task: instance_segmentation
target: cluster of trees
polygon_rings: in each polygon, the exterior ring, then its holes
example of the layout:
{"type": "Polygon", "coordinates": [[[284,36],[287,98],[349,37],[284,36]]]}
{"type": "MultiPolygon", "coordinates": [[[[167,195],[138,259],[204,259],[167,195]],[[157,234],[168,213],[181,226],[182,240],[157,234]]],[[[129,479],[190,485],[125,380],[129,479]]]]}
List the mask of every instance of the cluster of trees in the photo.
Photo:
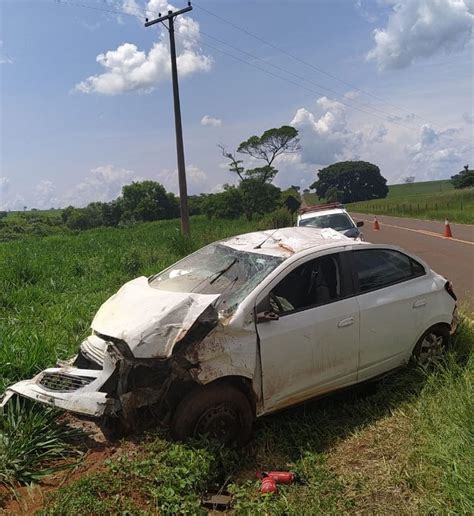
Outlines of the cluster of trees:
{"type": "Polygon", "coordinates": [[[463,171],[456,174],[451,177],[451,181],[455,189],[461,189],[474,186],[474,170],[469,170],[469,165],[465,165],[463,171]]]}
{"type": "Polygon", "coordinates": [[[381,175],[379,167],[371,163],[363,161],[347,161],[335,163],[318,171],[318,179],[309,188],[315,189],[319,199],[324,198],[329,201],[338,201],[344,203],[348,203],[381,198],[385,198],[388,193],[387,180],[381,175]]]}
{"type": "Polygon", "coordinates": [[[110,202],[94,202],[83,208],[68,207],[63,210],[61,216],[64,223],[71,229],[89,229],[101,226],[114,226],[127,223],[141,221],[149,221],[175,218],[179,216],[179,203],[175,195],[166,191],[159,182],[149,181],[135,182],[122,188],[122,195],[117,199],[110,202]]]}

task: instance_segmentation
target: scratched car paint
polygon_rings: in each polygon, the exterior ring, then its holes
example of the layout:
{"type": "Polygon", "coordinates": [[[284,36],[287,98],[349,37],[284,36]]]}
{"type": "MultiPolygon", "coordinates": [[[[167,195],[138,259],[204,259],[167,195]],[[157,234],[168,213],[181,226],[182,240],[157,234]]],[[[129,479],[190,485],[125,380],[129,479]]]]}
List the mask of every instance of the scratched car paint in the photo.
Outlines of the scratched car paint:
{"type": "Polygon", "coordinates": [[[353,240],[331,229],[314,229],[299,227],[245,234],[209,245],[154,276],[137,278],[127,283],[101,306],[91,324],[92,333],[80,346],[79,353],[69,361],[9,387],[2,400],[3,407],[14,394],[133,430],[140,410],[152,407],[160,422],[171,425],[177,437],[190,436],[217,428],[216,436],[227,441],[248,439],[250,426],[248,420],[350,385],[376,377],[407,363],[413,355],[425,362],[440,351],[455,326],[456,302],[451,285],[418,258],[395,247],[375,245],[353,240]]]}

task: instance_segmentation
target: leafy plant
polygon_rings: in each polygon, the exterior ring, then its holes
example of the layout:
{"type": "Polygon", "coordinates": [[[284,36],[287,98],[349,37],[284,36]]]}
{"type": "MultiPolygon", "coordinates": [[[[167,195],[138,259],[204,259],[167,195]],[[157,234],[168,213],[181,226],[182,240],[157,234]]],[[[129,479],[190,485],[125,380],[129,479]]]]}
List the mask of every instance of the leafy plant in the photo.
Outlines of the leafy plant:
{"type": "Polygon", "coordinates": [[[20,399],[8,403],[5,411],[0,417],[0,484],[29,483],[37,480],[55,470],[54,466],[50,466],[52,461],[75,455],[79,453],[71,444],[71,439],[78,436],[77,431],[69,428],[57,421],[58,413],[51,409],[46,409],[42,406],[33,405],[20,399]]]}

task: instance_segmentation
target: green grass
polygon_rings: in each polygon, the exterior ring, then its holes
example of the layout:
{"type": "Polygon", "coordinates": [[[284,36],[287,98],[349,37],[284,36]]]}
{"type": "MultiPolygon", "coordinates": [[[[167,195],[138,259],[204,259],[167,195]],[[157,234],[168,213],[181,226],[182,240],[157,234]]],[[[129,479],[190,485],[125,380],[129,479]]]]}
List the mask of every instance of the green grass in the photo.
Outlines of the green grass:
{"type": "Polygon", "coordinates": [[[474,357],[471,353],[474,337],[473,330],[466,325],[462,328],[445,360],[428,373],[412,366],[379,382],[375,388],[361,387],[258,420],[255,438],[245,449],[237,452],[225,451],[209,443],[179,444],[169,442],[165,435],[149,436],[131,448],[126,444],[122,454],[106,463],[102,469],[71,483],[50,496],[45,507],[45,514],[81,514],[126,511],[136,515],[142,511],[165,513],[205,513],[199,502],[207,492],[229,491],[232,495],[232,510],[237,514],[328,514],[355,513],[382,514],[388,512],[434,514],[470,514],[474,509],[473,426],[472,422],[474,365],[474,357]],[[261,496],[258,482],[255,478],[255,470],[288,469],[298,474],[300,482],[290,486],[280,486],[278,495],[261,496]]]}
{"type": "Polygon", "coordinates": [[[18,482],[29,483],[36,481],[56,470],[52,462],[79,454],[78,449],[72,444],[75,438],[79,437],[79,433],[62,423],[58,421],[58,412],[49,408],[42,407],[24,400],[17,399],[7,405],[5,414],[0,417],[0,485],[14,485],[18,482]]]}
{"type": "MultiPolygon", "coordinates": [[[[258,420],[254,440],[239,453],[225,452],[208,443],[171,444],[166,435],[154,435],[124,444],[116,456],[93,472],[71,481],[49,496],[43,510],[47,514],[90,514],[156,512],[201,512],[200,500],[207,491],[229,490],[233,495],[233,509],[237,514],[366,513],[469,513],[474,511],[473,444],[473,400],[474,358],[472,354],[474,335],[472,326],[464,324],[444,362],[428,374],[412,366],[379,382],[375,391],[361,387],[258,420]],[[304,482],[282,488],[277,496],[260,496],[256,470],[289,469],[296,472],[304,482]]],[[[99,305],[126,281],[141,274],[152,274],[205,243],[233,234],[255,230],[261,222],[229,221],[208,221],[200,217],[193,219],[193,240],[180,238],[178,221],[165,221],[125,227],[0,243],[0,390],[13,381],[26,378],[76,351],[99,305]]],[[[5,482],[34,480],[60,457],[75,450],[66,446],[67,436],[54,434],[56,420],[39,406],[37,413],[16,412],[0,419],[0,478],[5,482]],[[49,431],[53,433],[56,455],[46,455],[49,431]],[[37,416],[46,413],[44,421],[37,416]]],[[[7,500],[0,491],[0,506],[7,500]]]]}
{"type": "MultiPolygon", "coordinates": [[[[389,190],[387,198],[347,204],[346,208],[350,211],[364,213],[399,216],[444,221],[445,217],[453,222],[474,224],[474,189],[455,190],[449,180],[440,180],[414,183],[410,184],[389,185],[389,190]]],[[[308,204],[318,204],[322,202],[315,193],[305,194],[305,199],[308,204]]]]}
{"type": "Polygon", "coordinates": [[[455,190],[449,181],[431,181],[418,183],[395,185],[389,186],[388,198],[366,202],[352,203],[346,206],[348,210],[356,212],[391,215],[395,216],[419,218],[442,221],[446,218],[453,222],[474,224],[474,189],[455,190]]]}

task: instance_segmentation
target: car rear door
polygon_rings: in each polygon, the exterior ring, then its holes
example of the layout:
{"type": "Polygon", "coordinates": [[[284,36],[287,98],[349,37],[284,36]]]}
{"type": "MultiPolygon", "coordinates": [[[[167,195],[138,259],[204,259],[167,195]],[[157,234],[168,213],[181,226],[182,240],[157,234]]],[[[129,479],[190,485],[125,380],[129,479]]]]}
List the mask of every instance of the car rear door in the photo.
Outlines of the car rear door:
{"type": "Polygon", "coordinates": [[[317,395],[354,382],[357,376],[359,337],[359,308],[354,294],[347,253],[333,253],[314,259],[307,259],[292,265],[267,288],[257,300],[257,312],[265,306],[278,313],[278,320],[257,321],[257,331],[259,339],[264,405],[264,413],[291,405],[317,395]]]}
{"type": "Polygon", "coordinates": [[[429,299],[426,272],[423,266],[407,255],[395,249],[367,248],[351,251],[354,269],[354,281],[358,292],[357,299],[360,310],[360,358],[358,379],[363,380],[376,376],[406,363],[425,319],[429,299]]]}

